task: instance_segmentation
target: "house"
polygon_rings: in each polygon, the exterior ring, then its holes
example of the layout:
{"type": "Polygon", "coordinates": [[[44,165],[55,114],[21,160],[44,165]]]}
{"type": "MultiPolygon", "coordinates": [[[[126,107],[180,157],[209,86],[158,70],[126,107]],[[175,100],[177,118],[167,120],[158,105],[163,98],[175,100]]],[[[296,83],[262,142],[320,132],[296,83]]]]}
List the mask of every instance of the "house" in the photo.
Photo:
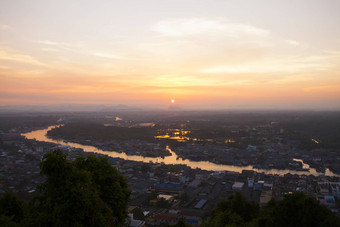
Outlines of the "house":
{"type": "Polygon", "coordinates": [[[244,183],[242,182],[236,182],[232,185],[232,189],[235,190],[242,190],[242,189],[244,185],[244,183]]]}
{"type": "Polygon", "coordinates": [[[320,188],[320,193],[323,195],[328,195],[330,193],[329,188],[329,183],[327,182],[318,182],[319,190],[320,188]]]}
{"type": "Polygon", "coordinates": [[[201,199],[195,206],[194,208],[197,209],[199,209],[204,208],[202,207],[206,204],[207,200],[203,199],[201,199]]]}
{"type": "Polygon", "coordinates": [[[262,191],[260,197],[260,206],[264,206],[266,204],[272,199],[272,192],[270,191],[262,191]]]}
{"type": "Polygon", "coordinates": [[[183,190],[183,186],[182,185],[174,184],[156,184],[155,189],[160,192],[171,193],[178,193],[182,191],[183,190]]]}
{"type": "Polygon", "coordinates": [[[335,198],[340,199],[340,182],[331,182],[329,183],[330,187],[330,190],[332,194],[335,198]]]}

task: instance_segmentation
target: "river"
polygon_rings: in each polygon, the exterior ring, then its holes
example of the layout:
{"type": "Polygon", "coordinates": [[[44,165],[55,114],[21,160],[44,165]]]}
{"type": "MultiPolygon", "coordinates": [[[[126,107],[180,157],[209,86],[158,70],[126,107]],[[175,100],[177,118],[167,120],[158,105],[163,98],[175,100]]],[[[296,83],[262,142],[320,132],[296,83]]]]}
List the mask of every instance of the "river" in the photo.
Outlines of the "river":
{"type": "Polygon", "coordinates": [[[320,173],[316,171],[316,169],[310,167],[301,160],[299,159],[302,163],[304,167],[308,167],[309,171],[296,171],[292,170],[264,169],[254,169],[252,165],[246,166],[241,166],[227,165],[217,164],[207,161],[192,161],[187,159],[183,159],[177,156],[178,155],[169,148],[167,148],[171,155],[171,156],[160,157],[156,158],[152,157],[144,157],[136,155],[128,155],[125,153],[120,153],[112,151],[107,151],[99,149],[93,146],[78,144],[80,143],[66,142],[61,140],[57,140],[49,138],[46,135],[48,131],[59,126],[49,126],[48,128],[42,129],[37,130],[21,134],[28,139],[34,139],[38,141],[49,142],[61,145],[68,145],[75,148],[80,148],[87,152],[91,152],[98,153],[106,155],[113,157],[118,157],[127,160],[143,162],[149,163],[150,162],[156,163],[173,164],[178,164],[185,165],[192,168],[199,168],[203,170],[214,171],[225,171],[242,172],[242,170],[252,170],[258,172],[263,172],[266,174],[274,174],[283,175],[288,173],[293,174],[304,175],[312,175],[317,176],[325,174],[327,176],[339,176],[331,171],[327,168],[325,173],[320,173]]]}

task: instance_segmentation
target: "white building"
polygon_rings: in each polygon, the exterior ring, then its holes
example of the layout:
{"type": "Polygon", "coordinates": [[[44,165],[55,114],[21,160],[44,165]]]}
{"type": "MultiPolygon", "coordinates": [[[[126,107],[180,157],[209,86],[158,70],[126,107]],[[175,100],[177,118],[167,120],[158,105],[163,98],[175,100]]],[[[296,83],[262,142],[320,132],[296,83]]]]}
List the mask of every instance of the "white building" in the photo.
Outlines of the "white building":
{"type": "Polygon", "coordinates": [[[244,185],[244,183],[242,182],[236,182],[232,185],[232,189],[235,190],[242,190],[242,189],[244,185]]]}
{"type": "Polygon", "coordinates": [[[340,199],[340,182],[330,182],[330,188],[332,195],[338,199],[340,199]]]}
{"type": "Polygon", "coordinates": [[[253,188],[254,182],[254,178],[248,178],[248,186],[249,188],[253,188]]]}

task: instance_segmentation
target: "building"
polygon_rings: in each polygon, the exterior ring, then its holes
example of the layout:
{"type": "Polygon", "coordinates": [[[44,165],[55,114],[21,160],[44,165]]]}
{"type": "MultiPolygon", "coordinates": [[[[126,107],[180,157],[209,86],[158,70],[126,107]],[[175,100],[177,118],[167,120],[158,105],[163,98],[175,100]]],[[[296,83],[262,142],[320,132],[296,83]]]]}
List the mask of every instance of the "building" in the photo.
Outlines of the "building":
{"type": "Polygon", "coordinates": [[[182,185],[172,184],[156,184],[155,188],[158,192],[171,193],[176,193],[176,194],[182,191],[183,190],[183,186],[182,185]]]}
{"type": "Polygon", "coordinates": [[[248,186],[249,188],[253,188],[254,184],[254,178],[248,178],[248,186]]]}
{"type": "Polygon", "coordinates": [[[340,182],[330,182],[330,190],[332,194],[335,198],[340,199],[340,182]]]}
{"type": "Polygon", "coordinates": [[[329,183],[327,182],[318,182],[318,186],[320,190],[320,193],[323,195],[328,195],[330,193],[329,188],[329,183]]]}
{"type": "Polygon", "coordinates": [[[244,185],[244,183],[242,182],[236,182],[232,185],[232,189],[235,190],[242,190],[242,189],[244,185]]]}
{"type": "Polygon", "coordinates": [[[197,209],[199,209],[204,208],[202,207],[206,204],[207,200],[203,199],[201,199],[195,206],[194,208],[197,209]]]}
{"type": "Polygon", "coordinates": [[[262,191],[260,197],[260,206],[264,206],[266,204],[272,199],[272,192],[270,191],[262,191]]]}

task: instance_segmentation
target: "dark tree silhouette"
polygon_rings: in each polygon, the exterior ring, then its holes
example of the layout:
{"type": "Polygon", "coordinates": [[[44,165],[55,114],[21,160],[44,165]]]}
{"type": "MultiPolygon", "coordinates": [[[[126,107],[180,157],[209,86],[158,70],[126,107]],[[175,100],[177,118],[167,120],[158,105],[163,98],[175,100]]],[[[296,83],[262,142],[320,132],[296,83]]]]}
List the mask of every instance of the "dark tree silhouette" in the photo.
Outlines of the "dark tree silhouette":
{"type": "Polygon", "coordinates": [[[0,197],[0,226],[19,226],[18,223],[19,223],[23,220],[25,212],[25,203],[21,200],[19,199],[17,195],[10,192],[7,192],[1,196],[0,197]]]}
{"type": "Polygon", "coordinates": [[[112,214],[115,219],[115,223],[123,223],[127,215],[126,209],[128,204],[130,193],[127,183],[124,176],[118,173],[117,169],[113,167],[108,162],[107,157],[97,158],[91,155],[86,158],[82,157],[78,157],[75,161],[75,166],[80,169],[86,171],[90,174],[93,181],[99,193],[99,198],[103,201],[108,205],[112,212],[112,214]]]}
{"type": "Polygon", "coordinates": [[[261,214],[258,220],[258,225],[263,224],[260,226],[272,226],[274,225],[278,227],[290,226],[294,227],[295,226],[340,226],[340,221],[329,209],[322,205],[315,199],[301,192],[297,192],[288,195],[287,194],[283,200],[279,201],[272,200],[261,210],[261,214]]]}
{"type": "Polygon", "coordinates": [[[87,158],[79,157],[76,161],[72,162],[68,161],[65,154],[59,150],[45,154],[41,166],[41,173],[47,177],[47,181],[38,187],[38,195],[33,202],[32,215],[30,221],[31,224],[37,226],[100,226],[123,225],[126,215],[126,208],[130,192],[127,188],[126,182],[123,176],[118,173],[116,169],[109,164],[105,158],[97,158],[90,156],[87,158]]]}
{"type": "Polygon", "coordinates": [[[297,192],[286,196],[280,201],[271,200],[266,206],[259,208],[255,203],[247,201],[243,195],[239,193],[231,196],[226,200],[221,201],[213,212],[208,222],[204,223],[202,226],[222,227],[227,226],[240,226],[273,227],[271,226],[280,227],[290,226],[295,227],[332,226],[340,226],[340,219],[334,215],[331,211],[324,206],[319,204],[317,200],[301,192],[297,192]]]}

